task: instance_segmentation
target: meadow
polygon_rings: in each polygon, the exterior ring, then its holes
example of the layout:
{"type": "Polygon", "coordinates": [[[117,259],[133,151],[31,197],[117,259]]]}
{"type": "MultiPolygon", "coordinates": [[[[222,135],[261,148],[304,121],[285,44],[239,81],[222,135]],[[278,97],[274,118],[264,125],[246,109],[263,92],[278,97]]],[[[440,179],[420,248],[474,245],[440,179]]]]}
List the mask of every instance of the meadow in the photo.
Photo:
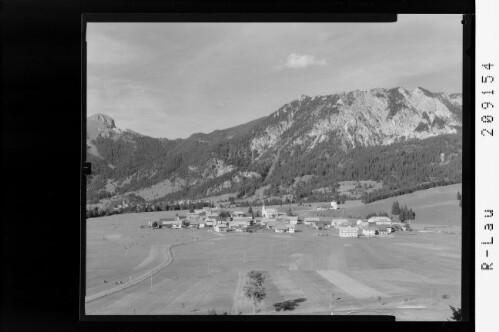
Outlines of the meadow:
{"type": "MultiPolygon", "coordinates": [[[[416,219],[412,224],[415,232],[396,232],[385,237],[371,238],[340,238],[335,229],[320,232],[329,236],[317,236],[317,230],[298,224],[298,234],[276,233],[267,230],[255,233],[214,233],[209,229],[147,229],[140,226],[158,218],[176,214],[172,211],[107,216],[87,220],[87,293],[87,297],[117,287],[116,282],[125,284],[144,274],[160,264],[169,263],[146,279],[108,295],[102,296],[85,304],[86,313],[90,315],[210,314],[252,314],[252,304],[243,294],[246,273],[251,270],[263,270],[267,294],[256,315],[302,314],[334,315],[379,314],[395,315],[397,320],[447,320],[451,314],[449,305],[460,307],[461,265],[461,211],[456,198],[459,184],[431,189],[367,204],[347,201],[340,210],[319,212],[348,215],[365,214],[382,210],[390,211],[394,199],[416,210],[416,219]],[[285,302],[293,303],[292,311],[276,311],[274,304],[285,302]]],[[[292,210],[302,215],[318,214],[314,206],[291,206],[292,210]]],[[[276,206],[278,210],[287,211],[288,206],[276,206]]]]}

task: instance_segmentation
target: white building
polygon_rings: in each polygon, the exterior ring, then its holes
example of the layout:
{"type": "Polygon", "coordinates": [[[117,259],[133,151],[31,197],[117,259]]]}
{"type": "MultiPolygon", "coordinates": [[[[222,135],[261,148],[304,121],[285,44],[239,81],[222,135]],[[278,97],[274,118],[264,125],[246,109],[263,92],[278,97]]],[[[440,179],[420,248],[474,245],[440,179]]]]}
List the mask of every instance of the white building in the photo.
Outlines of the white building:
{"type": "Polygon", "coordinates": [[[340,227],[339,229],[339,233],[340,237],[358,237],[358,227],[353,227],[347,226],[349,227],[340,227]]]}
{"type": "Polygon", "coordinates": [[[319,221],[320,220],[319,217],[305,217],[304,220],[304,224],[308,226],[312,226],[314,223],[319,221]]]}
{"type": "Polygon", "coordinates": [[[377,225],[391,225],[392,223],[391,219],[389,217],[383,216],[375,216],[370,218],[369,218],[368,222],[372,223],[373,222],[377,225]]]}
{"type": "Polygon", "coordinates": [[[331,204],[331,209],[335,210],[338,209],[338,206],[336,201],[332,201],[331,204]]]}
{"type": "Polygon", "coordinates": [[[271,219],[277,218],[279,214],[276,209],[271,209],[273,208],[267,209],[266,210],[265,205],[262,205],[262,217],[266,218],[271,219]]]}
{"type": "Polygon", "coordinates": [[[363,228],[362,230],[362,234],[367,237],[375,236],[376,234],[376,230],[375,228],[371,228],[367,227],[369,228],[363,228]]]}
{"type": "Polygon", "coordinates": [[[219,224],[215,226],[214,227],[214,231],[217,232],[225,232],[227,228],[228,227],[224,224],[219,224]]]}

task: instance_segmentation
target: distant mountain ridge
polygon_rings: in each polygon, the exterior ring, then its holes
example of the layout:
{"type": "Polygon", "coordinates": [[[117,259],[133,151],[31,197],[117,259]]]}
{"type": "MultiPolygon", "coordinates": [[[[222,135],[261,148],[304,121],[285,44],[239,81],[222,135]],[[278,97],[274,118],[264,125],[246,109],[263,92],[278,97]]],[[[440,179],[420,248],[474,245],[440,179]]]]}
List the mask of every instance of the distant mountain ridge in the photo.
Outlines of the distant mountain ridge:
{"type": "MultiPolygon", "coordinates": [[[[87,159],[94,164],[95,175],[88,178],[87,198],[94,202],[100,198],[124,195],[140,192],[159,183],[165,183],[165,188],[153,197],[171,199],[183,197],[198,197],[228,192],[238,192],[247,197],[253,194],[256,189],[266,186],[279,187],[283,194],[289,192],[295,177],[305,172],[323,180],[315,180],[323,183],[328,176],[331,182],[341,180],[339,169],[342,164],[339,158],[347,159],[359,151],[366,153],[374,149],[395,144],[402,146],[415,144],[426,149],[432,149],[425,140],[447,140],[446,156],[454,161],[438,169],[424,167],[426,174],[421,176],[418,181],[427,177],[430,181],[434,173],[443,178],[460,176],[457,166],[460,157],[459,144],[462,125],[462,95],[458,93],[451,94],[435,93],[420,87],[410,90],[400,88],[360,90],[316,97],[303,96],[284,105],[268,116],[234,127],[209,133],[196,133],[185,139],[170,140],[153,138],[117,128],[113,119],[101,113],[87,118],[87,159]],[[446,167],[453,167],[451,172],[441,171],[446,167]]],[[[365,170],[365,176],[386,177],[386,172],[381,167],[379,172],[371,174],[365,170]]],[[[435,150],[436,158],[442,153],[435,150]]]]}

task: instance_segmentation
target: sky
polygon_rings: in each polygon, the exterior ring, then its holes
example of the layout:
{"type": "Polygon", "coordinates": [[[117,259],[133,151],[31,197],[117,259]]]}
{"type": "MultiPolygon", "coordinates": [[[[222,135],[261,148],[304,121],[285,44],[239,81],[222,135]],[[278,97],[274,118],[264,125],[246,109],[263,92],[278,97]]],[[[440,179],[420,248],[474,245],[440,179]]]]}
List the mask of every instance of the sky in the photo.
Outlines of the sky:
{"type": "Polygon", "coordinates": [[[192,133],[206,133],[235,126],[268,115],[304,94],[310,96],[325,95],[345,91],[400,87],[411,89],[419,86],[434,92],[462,92],[462,15],[399,15],[396,23],[87,23],[87,116],[102,113],[112,117],[119,128],[132,130],[145,135],[172,139],[189,137],[192,133]]]}

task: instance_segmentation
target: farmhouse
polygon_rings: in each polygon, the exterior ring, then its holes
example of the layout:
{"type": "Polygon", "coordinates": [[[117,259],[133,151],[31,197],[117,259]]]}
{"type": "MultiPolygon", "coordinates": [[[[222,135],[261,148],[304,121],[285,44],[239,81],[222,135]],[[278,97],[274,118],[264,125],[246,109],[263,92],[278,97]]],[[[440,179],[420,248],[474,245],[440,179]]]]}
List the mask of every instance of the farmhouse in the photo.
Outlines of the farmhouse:
{"type": "Polygon", "coordinates": [[[367,227],[362,229],[362,235],[369,237],[377,235],[377,228],[367,227]]]}
{"type": "Polygon", "coordinates": [[[358,227],[362,227],[363,228],[368,227],[369,224],[367,220],[363,220],[359,219],[356,223],[358,227]]]}
{"type": "Polygon", "coordinates": [[[276,225],[275,230],[275,232],[279,233],[283,233],[287,230],[287,226],[284,224],[278,224],[280,225],[276,225]]]}
{"type": "Polygon", "coordinates": [[[220,222],[225,222],[225,218],[221,217],[217,215],[218,216],[211,216],[204,219],[206,226],[213,226],[220,222]]]}
{"type": "Polygon", "coordinates": [[[387,217],[383,216],[376,216],[369,218],[368,222],[373,222],[377,224],[375,225],[391,225],[392,223],[391,219],[387,217]]]}
{"type": "Polygon", "coordinates": [[[345,218],[336,218],[331,221],[331,226],[336,227],[349,226],[350,224],[350,222],[345,218]]]}
{"type": "Polygon", "coordinates": [[[327,219],[323,218],[319,218],[319,221],[317,221],[313,222],[312,227],[314,227],[316,229],[326,229],[330,227],[330,221],[327,219]]]}
{"type": "Polygon", "coordinates": [[[193,219],[189,220],[189,228],[204,228],[204,222],[199,219],[193,219]]]}
{"type": "Polygon", "coordinates": [[[358,227],[354,227],[349,226],[345,227],[340,227],[339,229],[339,233],[340,237],[358,237],[358,227]]]}
{"type": "Polygon", "coordinates": [[[265,205],[262,205],[262,217],[272,219],[278,217],[279,214],[276,209],[271,209],[273,208],[267,209],[266,210],[265,205]]]}
{"type": "Polygon", "coordinates": [[[218,224],[214,226],[214,231],[217,232],[225,232],[227,230],[227,226],[224,224],[218,224]]]}
{"type": "Polygon", "coordinates": [[[287,216],[283,219],[290,224],[296,225],[298,222],[298,216],[287,216]]]}
{"type": "Polygon", "coordinates": [[[176,220],[177,222],[177,218],[173,217],[169,217],[167,218],[163,218],[159,219],[159,222],[164,226],[171,226],[176,220]]]}
{"type": "Polygon", "coordinates": [[[317,220],[317,222],[319,221],[319,217],[305,217],[304,220],[304,224],[310,226],[312,226],[317,220]]]}
{"type": "Polygon", "coordinates": [[[162,223],[159,221],[151,221],[150,223],[149,221],[149,227],[150,225],[153,229],[157,229],[162,228],[162,223]]]}
{"type": "Polygon", "coordinates": [[[266,223],[266,227],[269,229],[275,228],[276,226],[280,224],[284,224],[284,223],[275,219],[269,219],[266,223]]]}
{"type": "Polygon", "coordinates": [[[233,218],[240,217],[246,217],[246,214],[242,211],[235,211],[231,213],[231,217],[233,218]]]}
{"type": "Polygon", "coordinates": [[[200,214],[199,216],[199,213],[192,212],[192,213],[190,212],[188,213],[187,214],[187,219],[192,219],[199,218],[200,214]]]}
{"type": "Polygon", "coordinates": [[[232,221],[243,222],[250,223],[253,219],[250,217],[234,217],[233,219],[232,217],[232,221]]]}
{"type": "Polygon", "coordinates": [[[248,226],[249,226],[249,222],[245,221],[231,221],[228,226],[230,230],[231,229],[244,228],[248,226]]]}
{"type": "Polygon", "coordinates": [[[377,226],[376,228],[377,228],[379,236],[380,235],[387,235],[391,232],[387,229],[392,227],[377,226]]]}

